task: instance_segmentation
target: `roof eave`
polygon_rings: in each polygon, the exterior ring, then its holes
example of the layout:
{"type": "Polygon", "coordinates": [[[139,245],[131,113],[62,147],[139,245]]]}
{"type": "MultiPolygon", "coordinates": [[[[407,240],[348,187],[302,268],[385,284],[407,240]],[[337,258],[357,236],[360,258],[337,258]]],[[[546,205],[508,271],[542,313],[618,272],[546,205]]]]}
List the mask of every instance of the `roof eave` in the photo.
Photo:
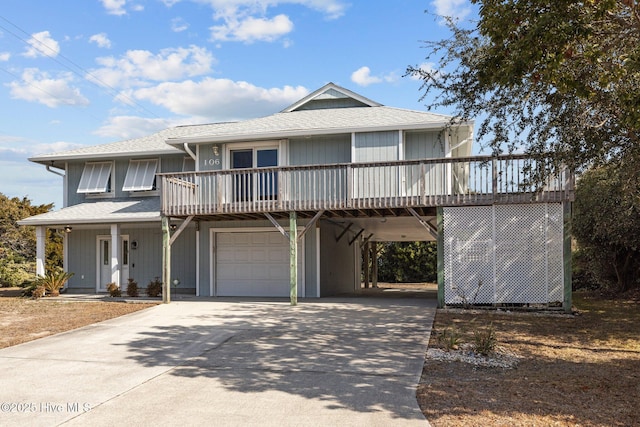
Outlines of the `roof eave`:
{"type": "Polygon", "coordinates": [[[63,154],[57,155],[36,156],[28,158],[29,161],[45,165],[49,165],[53,161],[88,160],[94,160],[109,159],[127,157],[133,157],[156,156],[172,154],[177,154],[176,150],[180,150],[175,147],[169,145],[166,150],[142,151],[90,154],[83,153],[81,154],[68,155],[63,154]]]}
{"type": "Polygon", "coordinates": [[[120,217],[116,218],[102,217],[87,219],[72,219],[61,221],[62,220],[47,219],[49,220],[26,219],[17,221],[17,224],[23,226],[54,226],[77,225],[87,225],[110,224],[115,222],[120,223],[135,223],[158,222],[162,221],[159,212],[157,216],[145,218],[122,218],[120,217]]]}

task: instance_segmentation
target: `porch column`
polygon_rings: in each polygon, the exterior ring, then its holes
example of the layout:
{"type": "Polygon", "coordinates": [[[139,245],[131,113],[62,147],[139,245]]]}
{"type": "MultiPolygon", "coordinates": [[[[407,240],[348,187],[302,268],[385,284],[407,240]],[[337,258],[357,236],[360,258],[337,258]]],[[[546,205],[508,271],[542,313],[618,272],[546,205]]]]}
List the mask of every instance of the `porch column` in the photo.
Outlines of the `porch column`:
{"type": "Polygon", "coordinates": [[[115,283],[119,288],[121,284],[120,282],[121,274],[121,264],[120,260],[121,258],[120,235],[120,224],[112,224],[111,227],[111,282],[115,283]]]}
{"type": "Polygon", "coordinates": [[[364,245],[363,255],[364,261],[363,259],[364,269],[363,273],[364,279],[364,288],[369,288],[370,276],[370,243],[368,240],[364,245]]]}
{"type": "Polygon", "coordinates": [[[46,227],[42,226],[36,226],[36,276],[45,276],[45,261],[46,253],[45,249],[46,245],[46,227]]]}
{"type": "Polygon", "coordinates": [[[293,210],[290,214],[289,238],[290,242],[290,302],[292,306],[297,305],[297,280],[298,282],[297,266],[297,213],[293,210]]]}
{"type": "Polygon", "coordinates": [[[372,255],[372,288],[378,288],[378,244],[376,241],[372,242],[371,241],[372,255]]]}
{"type": "Polygon", "coordinates": [[[161,218],[163,248],[162,257],[162,272],[163,288],[162,292],[163,298],[163,303],[167,304],[170,303],[171,266],[171,252],[170,235],[169,218],[163,215],[161,218]]]}

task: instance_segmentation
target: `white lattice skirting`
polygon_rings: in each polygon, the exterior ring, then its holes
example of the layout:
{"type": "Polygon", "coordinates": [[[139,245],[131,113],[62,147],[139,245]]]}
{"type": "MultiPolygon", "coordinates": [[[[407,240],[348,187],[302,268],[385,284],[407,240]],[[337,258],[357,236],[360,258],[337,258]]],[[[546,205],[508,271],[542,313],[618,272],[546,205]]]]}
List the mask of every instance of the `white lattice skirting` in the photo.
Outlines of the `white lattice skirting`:
{"type": "Polygon", "coordinates": [[[563,208],[561,203],[525,204],[443,208],[444,254],[444,297],[446,305],[465,304],[549,304],[563,301],[564,278],[563,247],[563,208]]]}

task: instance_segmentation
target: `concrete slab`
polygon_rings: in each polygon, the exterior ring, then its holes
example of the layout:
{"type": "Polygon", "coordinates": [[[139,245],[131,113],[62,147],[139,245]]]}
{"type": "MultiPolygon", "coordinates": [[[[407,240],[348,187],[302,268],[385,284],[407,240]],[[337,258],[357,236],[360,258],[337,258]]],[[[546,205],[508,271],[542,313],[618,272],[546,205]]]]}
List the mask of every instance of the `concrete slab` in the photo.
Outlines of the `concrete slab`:
{"type": "Polygon", "coordinates": [[[186,300],[160,306],[69,332],[0,350],[0,371],[2,378],[0,426],[93,425],[257,425],[270,426],[318,425],[345,426],[428,425],[419,409],[415,396],[435,311],[435,301],[427,299],[347,298],[304,301],[295,308],[281,300],[186,300]]]}

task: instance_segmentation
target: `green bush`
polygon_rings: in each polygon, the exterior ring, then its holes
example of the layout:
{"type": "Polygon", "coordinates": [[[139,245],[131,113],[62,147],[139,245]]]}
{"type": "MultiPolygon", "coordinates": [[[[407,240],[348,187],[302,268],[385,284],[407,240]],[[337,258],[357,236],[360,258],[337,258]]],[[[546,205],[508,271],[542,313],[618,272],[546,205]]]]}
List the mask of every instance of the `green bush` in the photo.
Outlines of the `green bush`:
{"type": "Polygon", "coordinates": [[[48,294],[50,296],[58,296],[65,283],[75,274],[73,273],[66,272],[59,268],[55,268],[57,269],[48,272],[45,276],[40,276],[33,282],[36,288],[42,286],[48,294]]]}
{"type": "Polygon", "coordinates": [[[437,339],[438,345],[442,348],[447,351],[456,350],[458,349],[461,341],[461,337],[459,331],[455,327],[449,328],[447,327],[437,335],[437,339]]]}
{"type": "Polygon", "coordinates": [[[163,283],[160,281],[159,277],[155,277],[154,280],[150,281],[146,288],[147,294],[150,297],[157,297],[161,295],[162,293],[162,287],[163,283]]]}
{"type": "Polygon", "coordinates": [[[489,355],[494,352],[497,344],[497,339],[494,328],[491,323],[487,328],[483,329],[478,329],[474,331],[474,343],[473,347],[474,351],[480,354],[485,356],[489,355]]]}

